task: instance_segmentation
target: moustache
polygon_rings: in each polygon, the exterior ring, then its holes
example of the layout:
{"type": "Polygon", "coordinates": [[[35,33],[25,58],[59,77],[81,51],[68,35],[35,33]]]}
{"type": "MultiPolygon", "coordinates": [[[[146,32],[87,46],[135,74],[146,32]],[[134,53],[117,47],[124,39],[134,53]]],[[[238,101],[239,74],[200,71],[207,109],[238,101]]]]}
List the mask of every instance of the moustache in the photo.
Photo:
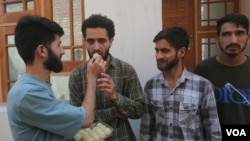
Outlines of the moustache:
{"type": "Polygon", "coordinates": [[[240,48],[240,45],[236,43],[232,43],[228,45],[227,44],[226,49],[229,48],[236,48],[234,47],[240,48]]]}

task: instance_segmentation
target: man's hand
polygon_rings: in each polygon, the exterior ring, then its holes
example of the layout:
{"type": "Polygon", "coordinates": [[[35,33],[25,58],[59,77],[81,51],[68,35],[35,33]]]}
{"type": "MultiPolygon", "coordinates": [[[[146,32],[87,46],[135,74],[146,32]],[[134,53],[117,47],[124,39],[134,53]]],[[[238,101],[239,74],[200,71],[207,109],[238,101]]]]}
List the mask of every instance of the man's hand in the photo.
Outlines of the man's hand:
{"type": "Polygon", "coordinates": [[[97,79],[97,88],[100,92],[101,91],[105,92],[106,96],[112,101],[115,101],[116,99],[116,95],[115,86],[113,80],[108,74],[102,73],[101,72],[101,76],[97,79]]]}
{"type": "Polygon", "coordinates": [[[113,112],[112,115],[114,118],[119,118],[125,120],[129,119],[124,115],[116,108],[113,112]]]}
{"type": "Polygon", "coordinates": [[[100,74],[104,72],[105,68],[106,61],[104,61],[100,55],[96,55],[98,56],[95,56],[95,59],[93,56],[92,60],[91,58],[88,64],[87,73],[88,76],[91,76],[96,78],[100,76],[100,74]]]}

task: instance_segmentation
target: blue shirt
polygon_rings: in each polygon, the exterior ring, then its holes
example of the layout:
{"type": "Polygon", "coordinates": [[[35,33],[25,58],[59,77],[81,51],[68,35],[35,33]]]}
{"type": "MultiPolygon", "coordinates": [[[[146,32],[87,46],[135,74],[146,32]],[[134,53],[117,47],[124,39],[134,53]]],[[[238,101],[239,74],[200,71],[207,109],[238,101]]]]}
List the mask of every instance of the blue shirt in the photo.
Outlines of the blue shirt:
{"type": "Polygon", "coordinates": [[[82,125],[86,115],[84,107],[75,107],[64,102],[56,99],[51,89],[51,85],[26,73],[24,73],[16,82],[8,93],[7,104],[8,119],[12,135],[14,141],[64,141],[69,137],[73,137],[80,129],[82,125]]]}
{"type": "Polygon", "coordinates": [[[144,89],[145,93],[145,103],[144,110],[141,122],[140,137],[140,141],[165,141],[169,140],[180,141],[221,141],[221,133],[219,121],[217,113],[216,105],[216,101],[214,95],[212,84],[207,80],[184,69],[181,77],[173,88],[170,88],[164,78],[162,73],[158,74],[147,82],[144,89]]]}

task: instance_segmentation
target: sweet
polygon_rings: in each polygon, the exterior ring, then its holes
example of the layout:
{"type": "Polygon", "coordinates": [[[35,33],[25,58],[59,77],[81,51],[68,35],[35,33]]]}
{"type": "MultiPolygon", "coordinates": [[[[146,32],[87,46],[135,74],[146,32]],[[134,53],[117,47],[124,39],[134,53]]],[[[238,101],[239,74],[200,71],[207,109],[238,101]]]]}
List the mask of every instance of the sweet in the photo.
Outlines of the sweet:
{"type": "Polygon", "coordinates": [[[112,128],[105,124],[106,123],[98,122],[94,127],[90,128],[86,128],[79,130],[75,136],[74,137],[75,140],[78,141],[99,141],[100,139],[104,139],[108,137],[112,134],[112,128]]]}
{"type": "Polygon", "coordinates": [[[98,53],[94,53],[93,57],[93,61],[100,55],[98,53]]]}

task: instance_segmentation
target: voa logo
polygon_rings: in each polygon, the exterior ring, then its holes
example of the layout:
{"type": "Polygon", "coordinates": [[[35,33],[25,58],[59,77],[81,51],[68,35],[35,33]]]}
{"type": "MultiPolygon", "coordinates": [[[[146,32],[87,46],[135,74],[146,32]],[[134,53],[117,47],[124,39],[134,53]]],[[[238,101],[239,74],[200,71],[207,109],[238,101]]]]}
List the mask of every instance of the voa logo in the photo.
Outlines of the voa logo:
{"type": "Polygon", "coordinates": [[[246,133],[244,129],[226,129],[226,132],[228,136],[246,136],[246,133]]]}

